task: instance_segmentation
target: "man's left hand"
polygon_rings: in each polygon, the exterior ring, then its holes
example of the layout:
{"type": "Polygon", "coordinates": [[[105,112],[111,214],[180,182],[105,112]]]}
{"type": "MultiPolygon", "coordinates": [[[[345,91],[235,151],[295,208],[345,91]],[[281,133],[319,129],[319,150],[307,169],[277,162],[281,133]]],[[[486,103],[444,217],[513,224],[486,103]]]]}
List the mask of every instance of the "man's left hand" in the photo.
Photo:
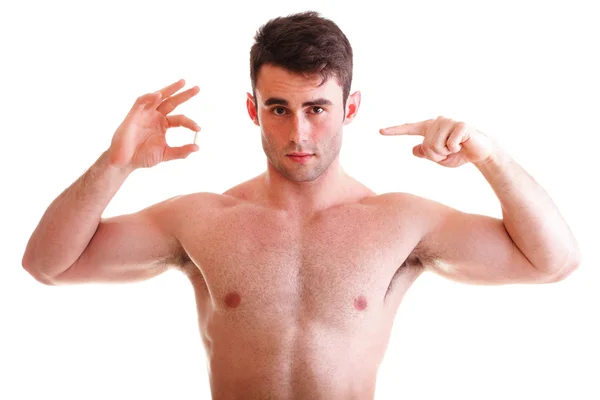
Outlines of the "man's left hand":
{"type": "Polygon", "coordinates": [[[495,144],[489,137],[463,122],[458,122],[441,116],[437,118],[415,123],[410,123],[381,129],[380,133],[384,135],[419,135],[424,137],[423,143],[413,147],[413,154],[418,157],[428,159],[446,167],[455,168],[469,162],[476,164],[483,164],[492,159],[495,148],[495,144]]]}

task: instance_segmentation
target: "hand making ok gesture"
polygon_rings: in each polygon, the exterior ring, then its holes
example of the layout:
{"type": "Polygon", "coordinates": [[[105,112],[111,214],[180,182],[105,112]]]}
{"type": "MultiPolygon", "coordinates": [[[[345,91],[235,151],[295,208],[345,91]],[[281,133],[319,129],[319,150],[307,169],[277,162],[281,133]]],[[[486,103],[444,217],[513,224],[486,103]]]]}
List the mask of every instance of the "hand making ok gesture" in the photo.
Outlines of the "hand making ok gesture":
{"type": "Polygon", "coordinates": [[[151,167],[165,161],[184,158],[199,149],[197,145],[193,144],[177,147],[170,147],[166,141],[166,132],[168,128],[177,127],[185,127],[197,132],[201,129],[194,121],[183,115],[169,115],[176,107],[194,96],[199,92],[199,88],[195,86],[178,94],[174,94],[186,85],[183,79],[156,92],[143,95],[138,97],[130,111],[113,136],[108,152],[110,161],[113,165],[131,170],[151,167]]]}

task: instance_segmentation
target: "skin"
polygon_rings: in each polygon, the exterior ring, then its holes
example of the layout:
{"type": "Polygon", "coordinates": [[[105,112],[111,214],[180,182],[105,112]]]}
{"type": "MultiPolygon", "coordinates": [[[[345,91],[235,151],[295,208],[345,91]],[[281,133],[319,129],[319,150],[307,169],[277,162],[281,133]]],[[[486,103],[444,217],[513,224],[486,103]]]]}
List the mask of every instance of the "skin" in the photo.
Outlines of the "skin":
{"type": "Polygon", "coordinates": [[[461,122],[442,118],[381,129],[382,136],[421,135],[424,141],[413,149],[414,155],[450,168],[473,162],[491,185],[503,207],[503,219],[461,212],[433,201],[406,193],[377,194],[344,172],[339,161],[343,127],[354,119],[360,106],[360,92],[351,93],[344,109],[341,86],[334,78],[322,84],[319,76],[304,77],[267,64],[261,68],[254,97],[248,93],[247,114],[259,128],[268,165],[265,172],[222,193],[199,193],[174,197],[133,214],[101,219],[102,211],[131,171],[171,159],[184,158],[198,149],[196,144],[167,149],[160,139],[169,126],[184,126],[197,131],[198,125],[185,117],[170,118],[167,114],[198,92],[197,86],[174,96],[184,85],[181,81],[152,94],[140,97],[116,133],[111,147],[89,170],[50,206],[29,242],[22,264],[34,277],[45,284],[60,285],[94,282],[132,282],[149,279],[173,268],[183,272],[194,288],[200,332],[209,362],[212,396],[216,399],[255,398],[373,399],[377,372],[385,352],[396,312],[407,290],[424,271],[432,271],[453,280],[474,284],[547,283],[562,280],[579,265],[579,250],[571,232],[544,190],[487,136],[461,122]],[[291,151],[315,154],[305,163],[297,163],[288,156],[291,151]],[[318,99],[327,100],[318,105],[305,105],[318,99]]]}

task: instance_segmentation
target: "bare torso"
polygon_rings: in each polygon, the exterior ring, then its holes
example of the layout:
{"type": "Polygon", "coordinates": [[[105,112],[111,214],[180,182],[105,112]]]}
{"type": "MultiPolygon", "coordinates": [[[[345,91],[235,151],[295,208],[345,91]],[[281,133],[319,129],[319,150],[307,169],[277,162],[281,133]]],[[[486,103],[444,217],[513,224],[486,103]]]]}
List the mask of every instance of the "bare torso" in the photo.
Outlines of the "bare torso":
{"type": "Polygon", "coordinates": [[[413,250],[419,241],[419,232],[409,211],[403,209],[388,195],[377,195],[362,186],[343,196],[338,205],[303,217],[267,206],[253,196],[250,182],[234,188],[223,195],[195,194],[182,197],[178,205],[178,234],[182,247],[181,266],[194,286],[200,329],[208,358],[212,396],[216,399],[252,398],[373,399],[377,371],[386,350],[394,317],[404,294],[423,270],[413,250]]]}

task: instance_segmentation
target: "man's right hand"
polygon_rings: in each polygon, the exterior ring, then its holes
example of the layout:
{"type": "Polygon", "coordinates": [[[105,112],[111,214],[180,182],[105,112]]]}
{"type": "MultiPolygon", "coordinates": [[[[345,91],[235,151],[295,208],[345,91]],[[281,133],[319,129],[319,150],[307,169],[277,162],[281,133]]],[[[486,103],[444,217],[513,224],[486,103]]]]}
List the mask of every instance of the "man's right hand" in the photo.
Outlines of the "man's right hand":
{"type": "Polygon", "coordinates": [[[187,90],[175,95],[186,83],[183,79],[156,92],[143,95],[138,98],[128,114],[116,131],[112,139],[108,152],[110,163],[115,166],[131,170],[152,167],[162,162],[177,159],[183,159],[200,148],[195,143],[178,147],[170,147],[166,141],[166,132],[169,127],[185,127],[195,132],[200,131],[200,127],[191,119],[183,115],[168,115],[179,105],[193,97],[199,92],[199,88],[195,86],[187,90]]]}

